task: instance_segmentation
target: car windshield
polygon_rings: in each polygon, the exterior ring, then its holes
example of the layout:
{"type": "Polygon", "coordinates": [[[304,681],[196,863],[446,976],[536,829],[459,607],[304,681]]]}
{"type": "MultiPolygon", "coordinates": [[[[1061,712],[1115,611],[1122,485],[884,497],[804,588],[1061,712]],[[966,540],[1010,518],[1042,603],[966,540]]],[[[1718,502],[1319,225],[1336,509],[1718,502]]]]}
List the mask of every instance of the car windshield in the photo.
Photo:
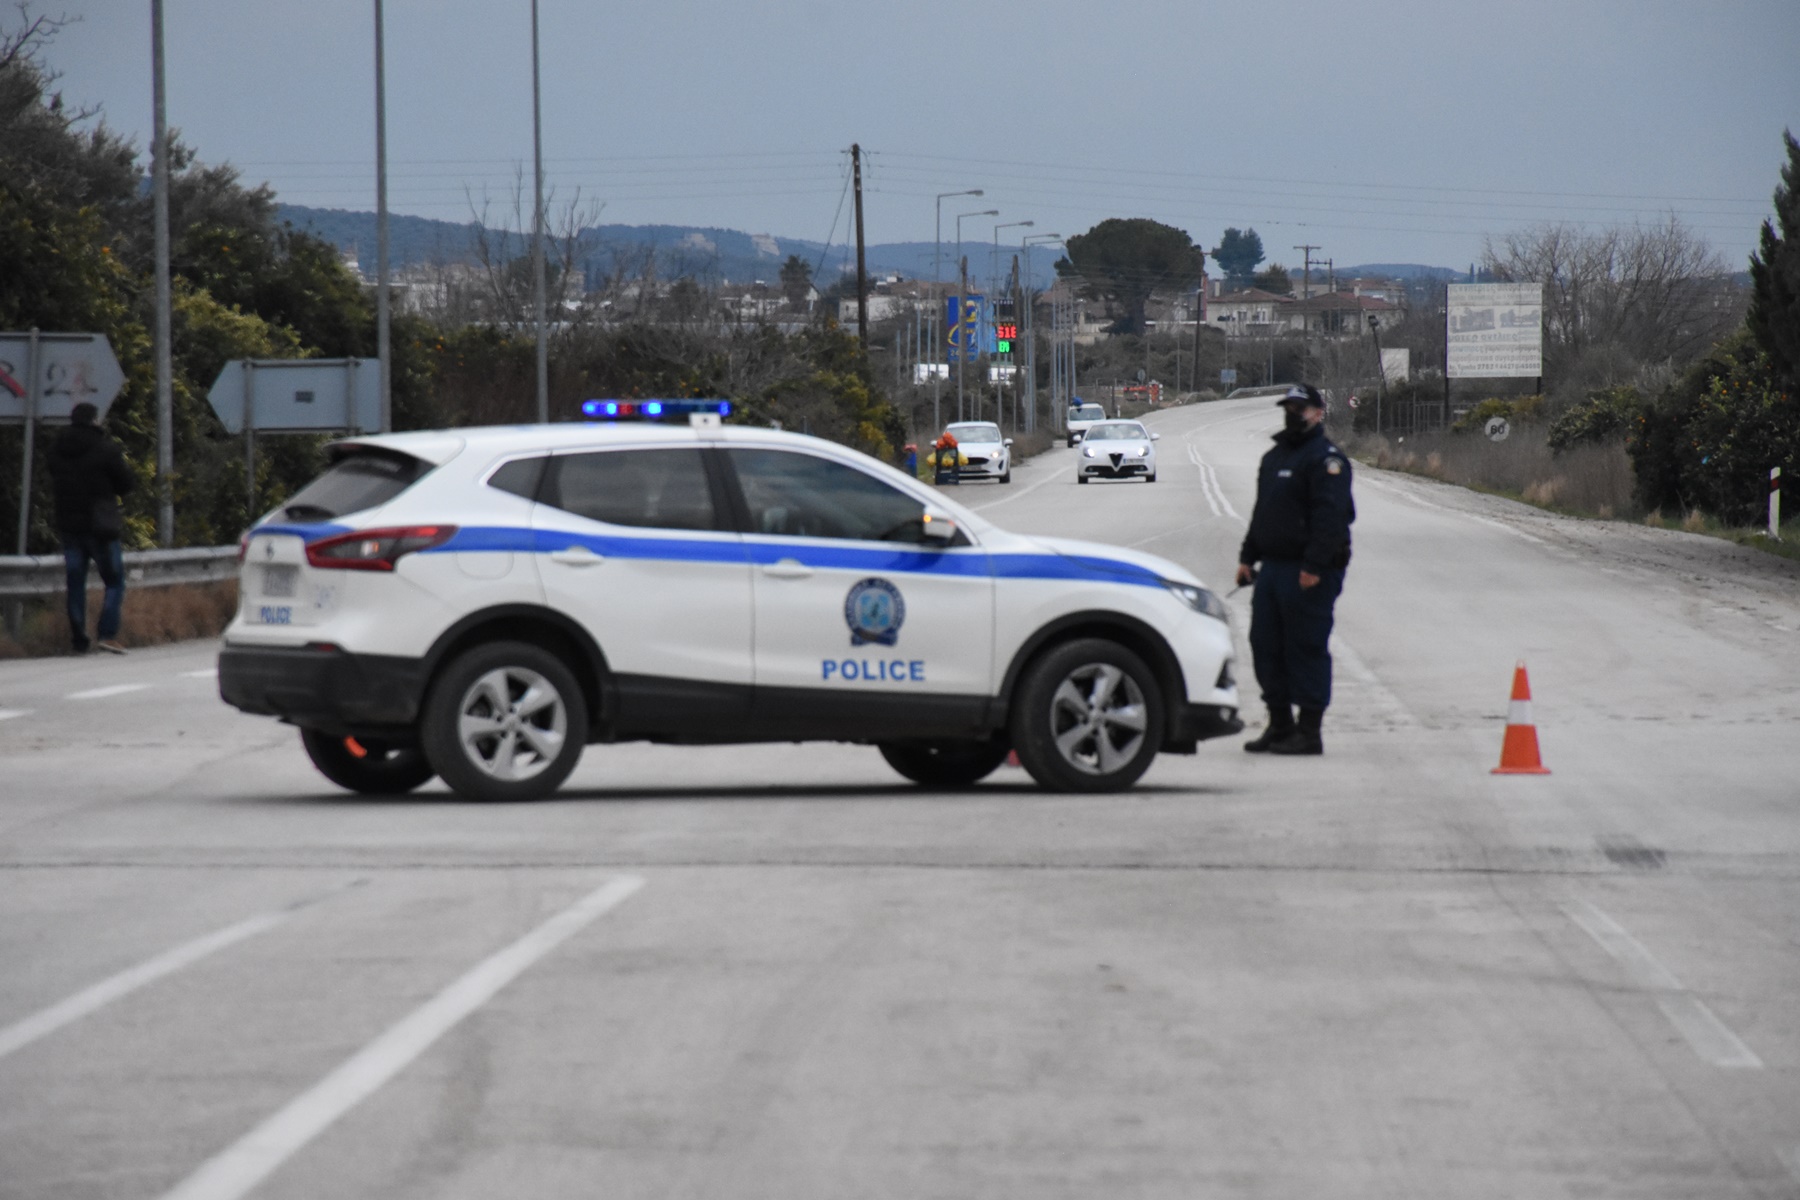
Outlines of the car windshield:
{"type": "Polygon", "coordinates": [[[950,425],[947,430],[960,443],[976,443],[999,442],[1003,439],[1000,430],[994,423],[964,423],[950,425]]]}
{"type": "Polygon", "coordinates": [[[1085,405],[1072,410],[1071,419],[1078,420],[1104,420],[1106,415],[1104,408],[1098,405],[1085,405]]]}
{"type": "Polygon", "coordinates": [[[1148,435],[1143,426],[1134,422],[1113,422],[1093,426],[1086,435],[1087,441],[1112,440],[1147,440],[1148,435]]]}

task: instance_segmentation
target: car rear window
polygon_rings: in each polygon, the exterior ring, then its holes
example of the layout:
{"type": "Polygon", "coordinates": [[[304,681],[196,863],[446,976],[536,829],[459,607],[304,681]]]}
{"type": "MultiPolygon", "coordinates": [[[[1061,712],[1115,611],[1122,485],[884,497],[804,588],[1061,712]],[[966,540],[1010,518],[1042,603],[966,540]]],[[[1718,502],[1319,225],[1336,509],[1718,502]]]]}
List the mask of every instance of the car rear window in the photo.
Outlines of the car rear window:
{"type": "Polygon", "coordinates": [[[1106,415],[1104,408],[1097,405],[1089,405],[1078,408],[1074,415],[1074,419],[1083,420],[1095,420],[1104,419],[1106,415]]]}
{"type": "Polygon", "coordinates": [[[292,496],[282,507],[281,512],[287,519],[302,521],[325,521],[376,507],[396,497],[431,470],[432,463],[390,450],[367,447],[350,447],[320,475],[292,496]]]}

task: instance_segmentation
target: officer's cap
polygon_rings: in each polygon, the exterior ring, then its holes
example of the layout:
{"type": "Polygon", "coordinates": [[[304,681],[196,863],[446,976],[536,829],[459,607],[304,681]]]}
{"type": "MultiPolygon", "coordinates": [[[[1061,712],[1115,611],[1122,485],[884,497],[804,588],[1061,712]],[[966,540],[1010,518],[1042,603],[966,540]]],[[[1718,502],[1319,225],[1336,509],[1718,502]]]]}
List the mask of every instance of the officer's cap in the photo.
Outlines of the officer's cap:
{"type": "Polygon", "coordinates": [[[1322,409],[1326,407],[1323,397],[1314,386],[1297,383],[1275,402],[1278,406],[1293,402],[1300,402],[1303,406],[1322,409]]]}

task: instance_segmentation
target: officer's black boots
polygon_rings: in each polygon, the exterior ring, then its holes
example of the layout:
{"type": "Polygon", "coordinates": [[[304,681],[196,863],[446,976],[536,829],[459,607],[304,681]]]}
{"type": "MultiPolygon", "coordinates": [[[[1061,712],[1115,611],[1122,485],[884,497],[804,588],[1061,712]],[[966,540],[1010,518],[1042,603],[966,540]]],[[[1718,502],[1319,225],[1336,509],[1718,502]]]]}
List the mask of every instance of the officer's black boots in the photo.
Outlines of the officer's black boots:
{"type": "Polygon", "coordinates": [[[1319,755],[1323,754],[1322,729],[1323,710],[1302,708],[1297,724],[1284,735],[1271,742],[1267,748],[1269,753],[1280,755],[1319,755]]]}
{"type": "Polygon", "coordinates": [[[1244,751],[1251,753],[1262,753],[1269,752],[1275,743],[1291,735],[1297,729],[1291,706],[1283,705],[1279,707],[1271,706],[1269,710],[1269,720],[1262,734],[1244,744],[1244,751]]]}

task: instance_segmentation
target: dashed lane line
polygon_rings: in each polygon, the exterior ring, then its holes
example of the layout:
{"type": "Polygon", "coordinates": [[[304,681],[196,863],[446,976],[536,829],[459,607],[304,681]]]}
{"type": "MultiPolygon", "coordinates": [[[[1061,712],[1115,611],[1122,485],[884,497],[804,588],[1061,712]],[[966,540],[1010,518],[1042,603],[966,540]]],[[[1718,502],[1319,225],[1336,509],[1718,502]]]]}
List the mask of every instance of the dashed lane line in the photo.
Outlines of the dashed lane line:
{"type": "Polygon", "coordinates": [[[1640,943],[1606,913],[1587,901],[1578,900],[1561,906],[1564,912],[1614,959],[1639,986],[1655,995],[1657,1006],[1703,1060],[1720,1068],[1761,1070],[1764,1062],[1640,943]]]}
{"type": "Polygon", "coordinates": [[[0,1059],[5,1057],[127,995],[229,947],[276,928],[303,909],[345,889],[336,888],[322,895],[314,896],[284,908],[265,912],[192,940],[98,982],[70,996],[0,1030],[0,1059]]]}
{"type": "Polygon", "coordinates": [[[0,721],[4,721],[29,715],[34,710],[14,709],[0,709],[0,721]]]}
{"type": "Polygon", "coordinates": [[[204,678],[215,678],[218,673],[218,668],[215,666],[199,670],[182,672],[180,677],[197,679],[204,678]]]}
{"type": "Polygon", "coordinates": [[[152,685],[144,683],[131,683],[105,686],[67,694],[63,699],[70,700],[81,700],[100,699],[147,689],[152,685]]]}
{"type": "Polygon", "coordinates": [[[390,1028],[310,1088],[203,1165],[164,1196],[163,1200],[238,1200],[351,1109],[377,1091],[447,1033],[540,959],[641,888],[645,880],[634,876],[616,877],[476,966],[390,1028]]]}

